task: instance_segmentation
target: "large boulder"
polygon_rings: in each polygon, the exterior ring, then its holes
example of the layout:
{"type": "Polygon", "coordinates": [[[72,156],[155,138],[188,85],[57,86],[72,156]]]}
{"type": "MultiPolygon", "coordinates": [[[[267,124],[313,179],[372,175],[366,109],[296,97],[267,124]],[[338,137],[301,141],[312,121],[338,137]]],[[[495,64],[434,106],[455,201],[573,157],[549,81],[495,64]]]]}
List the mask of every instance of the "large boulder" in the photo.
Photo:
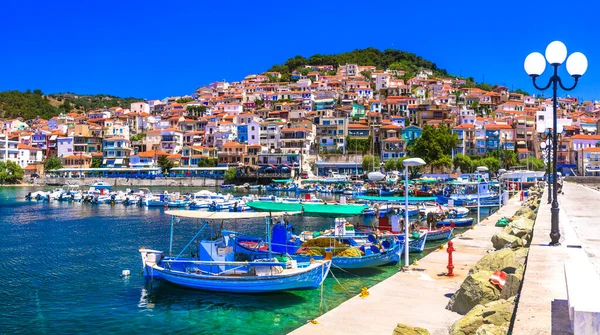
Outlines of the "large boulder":
{"type": "Polygon", "coordinates": [[[507,299],[515,296],[518,294],[521,287],[522,278],[523,278],[522,274],[514,274],[508,273],[507,276],[504,287],[502,288],[500,296],[501,299],[507,299]]]}
{"type": "Polygon", "coordinates": [[[533,211],[530,211],[530,212],[524,215],[523,217],[524,217],[531,220],[535,220],[537,216],[537,212],[533,211]]]}
{"type": "Polygon", "coordinates": [[[523,216],[533,211],[528,207],[525,206],[520,208],[516,211],[514,216],[523,216]]]}
{"type": "Polygon", "coordinates": [[[475,306],[481,304],[485,304],[492,301],[498,300],[501,292],[498,288],[490,283],[489,279],[493,272],[483,270],[471,274],[464,280],[459,289],[451,298],[446,308],[459,314],[464,315],[470,311],[475,306]]]}
{"type": "Polygon", "coordinates": [[[528,218],[524,217],[518,217],[510,222],[508,226],[510,231],[509,234],[519,237],[523,237],[527,235],[531,235],[532,231],[533,231],[534,221],[528,218]]]}
{"type": "Polygon", "coordinates": [[[498,326],[491,324],[483,324],[483,325],[479,327],[475,333],[475,335],[505,335],[508,333],[509,329],[507,325],[498,326]]]}
{"type": "Polygon", "coordinates": [[[502,249],[488,254],[483,257],[471,268],[470,273],[474,273],[480,271],[489,271],[493,272],[501,270],[508,274],[511,273],[516,275],[522,277],[525,267],[524,265],[529,249],[525,248],[520,248],[515,250],[509,249],[502,249]]]}
{"type": "Polygon", "coordinates": [[[498,250],[505,248],[517,248],[523,246],[523,242],[522,238],[515,236],[510,234],[510,227],[506,227],[500,231],[493,235],[491,240],[495,249],[498,250]]]}
{"type": "Polygon", "coordinates": [[[425,329],[417,327],[413,327],[402,324],[398,324],[396,328],[394,330],[392,334],[393,335],[430,335],[430,333],[425,329]]]}
{"type": "Polygon", "coordinates": [[[498,333],[499,329],[495,328],[506,328],[508,331],[509,324],[514,311],[514,297],[507,300],[492,301],[484,305],[477,305],[463,317],[455,322],[450,329],[450,335],[502,334],[506,334],[507,331],[502,333],[498,333]],[[485,325],[496,326],[494,327],[481,327],[485,325]]]}

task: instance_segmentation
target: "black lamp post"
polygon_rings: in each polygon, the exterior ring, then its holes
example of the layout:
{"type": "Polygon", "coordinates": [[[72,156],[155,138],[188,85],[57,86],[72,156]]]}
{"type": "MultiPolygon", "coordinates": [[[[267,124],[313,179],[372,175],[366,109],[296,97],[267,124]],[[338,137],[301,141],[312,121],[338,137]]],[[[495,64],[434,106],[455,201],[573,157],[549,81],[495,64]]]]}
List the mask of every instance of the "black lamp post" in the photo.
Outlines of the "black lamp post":
{"type": "Polygon", "coordinates": [[[558,107],[557,100],[557,91],[558,87],[566,91],[569,91],[575,88],[580,77],[586,72],[588,63],[586,58],[582,53],[576,52],[570,55],[568,59],[566,46],[561,41],[553,41],[546,47],[545,56],[537,52],[532,53],[527,56],[524,64],[525,70],[532,79],[535,88],[542,91],[552,87],[553,93],[553,103],[552,162],[552,194],[553,192],[551,211],[551,231],[550,236],[551,240],[550,245],[554,246],[559,244],[560,235],[559,226],[559,209],[557,193],[557,154],[558,136],[557,111],[558,107]],[[573,86],[567,88],[562,83],[561,79],[558,75],[558,68],[566,60],[567,71],[575,80],[573,86]],[[553,68],[553,74],[550,78],[546,86],[541,87],[536,84],[536,79],[544,72],[547,60],[553,68]]]}
{"type": "Polygon", "coordinates": [[[540,134],[540,138],[544,141],[540,145],[541,149],[546,151],[545,155],[546,157],[545,161],[546,165],[546,172],[548,188],[548,204],[551,204],[552,200],[550,177],[551,158],[551,154],[552,142],[550,137],[552,132],[546,131],[540,134]]]}

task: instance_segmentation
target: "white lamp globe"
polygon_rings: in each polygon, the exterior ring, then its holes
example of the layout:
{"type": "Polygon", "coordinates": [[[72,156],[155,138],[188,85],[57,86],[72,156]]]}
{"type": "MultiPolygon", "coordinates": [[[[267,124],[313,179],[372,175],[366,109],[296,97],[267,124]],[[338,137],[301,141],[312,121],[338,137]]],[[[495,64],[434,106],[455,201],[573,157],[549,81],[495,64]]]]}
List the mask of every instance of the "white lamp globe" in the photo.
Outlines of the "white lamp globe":
{"type": "Polygon", "coordinates": [[[545,53],[546,58],[549,63],[553,65],[558,64],[562,64],[567,57],[567,48],[562,42],[558,41],[552,41],[547,47],[545,53]]]}
{"type": "Polygon", "coordinates": [[[527,56],[524,63],[524,67],[527,74],[531,76],[537,76],[541,75],[544,71],[546,66],[546,61],[544,57],[541,53],[537,52],[533,52],[527,56]]]}
{"type": "Polygon", "coordinates": [[[588,63],[587,59],[585,55],[579,52],[574,52],[576,53],[571,54],[567,60],[566,65],[567,70],[570,75],[575,76],[581,76],[585,73],[587,69],[588,63]]]}

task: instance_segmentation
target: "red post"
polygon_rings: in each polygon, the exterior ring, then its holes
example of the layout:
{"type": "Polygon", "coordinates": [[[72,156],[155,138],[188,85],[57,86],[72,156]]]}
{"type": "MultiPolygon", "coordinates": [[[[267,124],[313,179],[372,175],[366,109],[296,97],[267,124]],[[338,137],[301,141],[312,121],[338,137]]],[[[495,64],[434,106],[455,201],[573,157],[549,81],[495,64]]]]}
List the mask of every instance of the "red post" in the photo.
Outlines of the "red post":
{"type": "Polygon", "coordinates": [[[450,241],[448,243],[447,253],[448,251],[448,264],[447,266],[448,272],[446,276],[454,276],[453,271],[454,267],[452,257],[452,252],[456,250],[453,247],[453,243],[454,242],[450,241]]]}

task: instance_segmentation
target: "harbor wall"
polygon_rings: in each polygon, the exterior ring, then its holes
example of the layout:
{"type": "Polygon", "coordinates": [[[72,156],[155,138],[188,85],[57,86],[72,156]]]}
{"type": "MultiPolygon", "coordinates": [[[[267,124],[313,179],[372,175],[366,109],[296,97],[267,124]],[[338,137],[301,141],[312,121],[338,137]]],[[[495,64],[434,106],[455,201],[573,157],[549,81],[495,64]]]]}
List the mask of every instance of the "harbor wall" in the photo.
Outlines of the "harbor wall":
{"type": "Polygon", "coordinates": [[[600,176],[568,176],[564,178],[566,181],[573,182],[580,184],[596,184],[600,183],[600,176]]]}
{"type": "MultiPolygon", "coordinates": [[[[167,178],[146,179],[124,178],[106,178],[101,180],[103,180],[112,186],[133,187],[216,187],[223,184],[223,180],[204,178],[197,178],[183,177],[181,178],[173,177],[167,178]]],[[[100,178],[48,178],[41,178],[36,180],[34,184],[52,186],[69,184],[83,186],[89,186],[96,182],[100,178]]]]}

